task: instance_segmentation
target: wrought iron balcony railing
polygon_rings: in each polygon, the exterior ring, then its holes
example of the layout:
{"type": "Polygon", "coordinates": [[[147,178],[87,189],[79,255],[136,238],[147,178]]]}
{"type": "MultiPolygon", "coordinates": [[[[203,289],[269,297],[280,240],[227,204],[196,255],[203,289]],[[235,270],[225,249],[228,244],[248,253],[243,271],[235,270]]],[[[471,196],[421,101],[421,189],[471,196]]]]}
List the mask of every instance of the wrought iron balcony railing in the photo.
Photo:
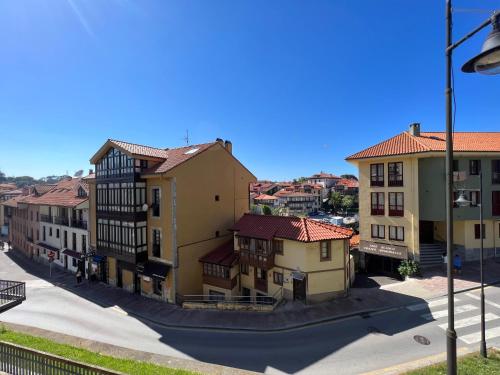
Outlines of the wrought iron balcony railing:
{"type": "Polygon", "coordinates": [[[4,280],[0,280],[0,313],[20,304],[26,299],[25,283],[23,282],[4,280]]]}

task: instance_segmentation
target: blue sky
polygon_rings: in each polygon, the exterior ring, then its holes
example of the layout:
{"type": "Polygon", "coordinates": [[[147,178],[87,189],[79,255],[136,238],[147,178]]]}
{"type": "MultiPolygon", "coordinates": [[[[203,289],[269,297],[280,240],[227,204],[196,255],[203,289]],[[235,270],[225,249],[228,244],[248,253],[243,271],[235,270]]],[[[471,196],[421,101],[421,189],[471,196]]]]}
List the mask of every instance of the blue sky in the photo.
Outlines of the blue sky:
{"type": "MultiPolygon", "coordinates": [[[[287,179],[323,171],[340,174],[356,172],[355,168],[344,161],[345,157],[402,131],[412,122],[421,122],[424,131],[444,130],[444,1],[352,0],[309,1],[159,0],[112,0],[98,1],[76,0],[0,1],[0,168],[8,175],[31,175],[38,177],[90,168],[88,159],[109,138],[162,147],[181,146],[187,128],[193,143],[211,141],[218,137],[232,140],[235,154],[259,179],[287,179]]],[[[488,30],[456,51],[455,72],[457,103],[456,130],[487,131],[500,130],[498,117],[500,78],[461,74],[459,70],[462,63],[478,52],[488,30]]],[[[457,12],[455,16],[455,35],[461,36],[484,20],[488,14],[479,12],[457,12]]],[[[477,1],[455,1],[456,8],[478,8],[477,1]]],[[[498,7],[498,1],[481,1],[482,10],[498,7]]]]}

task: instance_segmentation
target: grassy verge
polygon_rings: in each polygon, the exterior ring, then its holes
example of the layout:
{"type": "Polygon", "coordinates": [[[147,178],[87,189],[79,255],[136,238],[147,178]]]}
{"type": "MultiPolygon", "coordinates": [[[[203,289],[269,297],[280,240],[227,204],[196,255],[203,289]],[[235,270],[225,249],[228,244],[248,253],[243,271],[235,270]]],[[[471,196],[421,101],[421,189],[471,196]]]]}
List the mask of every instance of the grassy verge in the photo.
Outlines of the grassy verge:
{"type": "MultiPolygon", "coordinates": [[[[462,357],[458,361],[458,374],[463,375],[493,375],[500,374],[500,353],[494,350],[489,350],[487,359],[482,358],[478,353],[462,357]]],[[[446,363],[439,364],[408,372],[404,375],[446,375],[446,363]]]]}
{"type": "Polygon", "coordinates": [[[57,343],[47,339],[33,336],[13,331],[7,330],[3,327],[0,327],[0,340],[20,345],[29,348],[57,355],[68,359],[117,371],[129,374],[137,374],[192,375],[196,374],[190,371],[168,368],[150,363],[126,359],[117,358],[93,352],[83,349],[64,344],[57,343]]]}

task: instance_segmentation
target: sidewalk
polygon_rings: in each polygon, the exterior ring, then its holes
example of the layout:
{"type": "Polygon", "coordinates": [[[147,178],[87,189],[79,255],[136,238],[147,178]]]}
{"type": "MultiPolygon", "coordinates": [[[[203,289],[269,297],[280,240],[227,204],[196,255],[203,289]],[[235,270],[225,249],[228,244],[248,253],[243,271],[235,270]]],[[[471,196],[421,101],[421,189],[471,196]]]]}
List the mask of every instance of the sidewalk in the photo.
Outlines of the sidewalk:
{"type": "MultiPolygon", "coordinates": [[[[31,261],[15,251],[10,251],[7,255],[27,272],[104,307],[118,308],[129,315],[159,325],[174,328],[193,328],[260,331],[277,331],[301,327],[357,315],[365,316],[371,313],[392,309],[411,304],[421,303],[425,300],[446,295],[446,279],[441,270],[428,270],[421,279],[415,279],[379,287],[365,288],[352,288],[349,297],[314,305],[307,305],[297,302],[285,302],[269,313],[256,312],[198,310],[185,310],[178,306],[142,297],[102,283],[88,283],[76,284],[75,276],[54,268],[52,272],[52,278],[48,278],[48,267],[31,261]]],[[[474,264],[465,264],[463,273],[455,282],[455,291],[467,290],[478,286],[478,262],[474,264]]],[[[485,268],[485,278],[488,283],[500,283],[500,264],[490,260],[485,268]]]]}

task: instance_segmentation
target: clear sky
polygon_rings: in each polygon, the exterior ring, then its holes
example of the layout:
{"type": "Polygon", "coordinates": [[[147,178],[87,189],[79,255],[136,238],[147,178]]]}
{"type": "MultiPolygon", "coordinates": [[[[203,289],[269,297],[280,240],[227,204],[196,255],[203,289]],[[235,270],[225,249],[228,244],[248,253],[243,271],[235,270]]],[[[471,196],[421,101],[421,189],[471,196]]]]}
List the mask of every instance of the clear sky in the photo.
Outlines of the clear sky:
{"type": "MultiPolygon", "coordinates": [[[[423,131],[444,131],[444,0],[360,0],[299,1],[239,0],[136,0],[8,0],[0,2],[0,168],[8,175],[31,175],[38,177],[90,168],[88,159],[109,137],[159,147],[181,146],[187,128],[192,143],[211,141],[218,137],[232,140],[235,154],[259,179],[288,179],[324,171],[338,174],[357,172],[344,158],[351,154],[407,129],[410,122],[421,122],[423,131]]],[[[462,74],[459,69],[463,62],[478,52],[488,30],[468,42],[455,53],[455,74],[457,101],[456,130],[483,131],[500,131],[500,76],[488,77],[462,74]]],[[[484,20],[487,12],[457,12],[455,16],[455,36],[461,36],[484,20]]],[[[499,8],[499,0],[470,1],[455,1],[455,8],[499,8]]]]}

